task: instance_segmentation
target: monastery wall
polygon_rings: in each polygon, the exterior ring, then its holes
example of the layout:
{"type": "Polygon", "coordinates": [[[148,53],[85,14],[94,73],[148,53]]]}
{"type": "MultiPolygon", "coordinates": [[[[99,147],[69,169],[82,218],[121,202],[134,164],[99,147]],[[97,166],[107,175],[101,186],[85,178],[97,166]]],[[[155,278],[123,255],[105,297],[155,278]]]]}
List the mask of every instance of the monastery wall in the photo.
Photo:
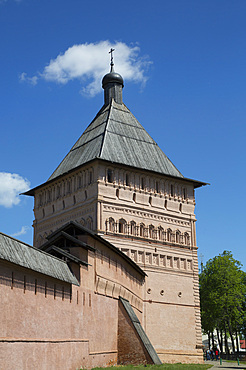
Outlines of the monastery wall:
{"type": "Polygon", "coordinates": [[[117,363],[118,349],[118,299],[120,295],[130,300],[139,318],[142,319],[142,293],[143,277],[119,255],[109,251],[99,242],[86,239],[87,243],[94,244],[97,252],[87,251],[81,248],[74,248],[76,255],[87,260],[89,266],[70,265],[80,282],[80,286],[75,286],[5,261],[0,260],[1,287],[0,292],[0,325],[1,329],[0,346],[1,367],[5,370],[16,368],[26,369],[57,370],[95,367],[112,365],[117,363]]]}

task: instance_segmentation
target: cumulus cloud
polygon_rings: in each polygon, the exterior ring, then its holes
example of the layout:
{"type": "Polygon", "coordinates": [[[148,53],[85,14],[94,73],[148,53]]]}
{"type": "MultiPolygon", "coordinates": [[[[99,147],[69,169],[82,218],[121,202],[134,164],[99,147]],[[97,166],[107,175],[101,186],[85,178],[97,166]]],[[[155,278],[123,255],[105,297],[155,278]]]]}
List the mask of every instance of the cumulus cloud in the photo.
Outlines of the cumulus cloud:
{"type": "Polygon", "coordinates": [[[30,231],[30,227],[28,226],[22,226],[21,230],[20,231],[13,234],[10,236],[15,237],[20,236],[26,234],[29,229],[30,231]]]}
{"type": "Polygon", "coordinates": [[[63,54],[58,55],[56,58],[51,60],[42,72],[32,77],[28,77],[26,73],[22,73],[20,77],[20,81],[27,81],[35,85],[39,79],[65,84],[72,80],[78,79],[82,85],[81,92],[93,97],[95,95],[101,91],[101,84],[102,76],[108,72],[110,60],[109,51],[112,47],[115,49],[114,58],[115,70],[123,76],[124,80],[130,80],[139,83],[143,86],[147,81],[146,72],[149,66],[152,62],[146,57],[140,57],[140,48],[136,45],[127,45],[122,42],[116,42],[112,44],[108,41],[103,41],[96,43],[89,43],[74,45],[66,50],[63,54]]]}
{"type": "Polygon", "coordinates": [[[5,206],[3,207],[9,208],[20,203],[19,193],[26,191],[30,188],[30,182],[26,179],[17,174],[8,173],[4,172],[0,172],[0,206],[5,206]]]}

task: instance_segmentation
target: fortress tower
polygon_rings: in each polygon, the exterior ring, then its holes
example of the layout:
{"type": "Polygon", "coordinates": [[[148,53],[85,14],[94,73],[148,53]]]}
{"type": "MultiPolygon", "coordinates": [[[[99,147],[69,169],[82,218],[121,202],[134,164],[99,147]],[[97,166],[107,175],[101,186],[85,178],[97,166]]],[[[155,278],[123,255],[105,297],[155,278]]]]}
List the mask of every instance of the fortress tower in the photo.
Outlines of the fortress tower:
{"type": "Polygon", "coordinates": [[[122,98],[123,78],[114,69],[111,62],[111,72],[105,75],[102,81],[104,92],[104,105],[76,143],[47,181],[26,193],[34,197],[34,246],[40,248],[47,241],[46,237],[66,223],[73,221],[97,233],[125,253],[141,267],[147,275],[144,290],[142,325],[162,362],[202,362],[202,343],[199,298],[198,266],[195,224],[195,189],[207,184],[184,177],[159,147],[125,105],[122,98]]]}

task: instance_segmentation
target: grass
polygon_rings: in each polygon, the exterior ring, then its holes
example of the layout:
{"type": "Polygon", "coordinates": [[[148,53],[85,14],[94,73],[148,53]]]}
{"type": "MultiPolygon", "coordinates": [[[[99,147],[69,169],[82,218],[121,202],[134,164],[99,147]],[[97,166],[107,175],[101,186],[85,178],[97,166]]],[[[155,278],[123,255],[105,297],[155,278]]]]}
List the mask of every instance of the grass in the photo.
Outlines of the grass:
{"type": "MultiPolygon", "coordinates": [[[[212,367],[212,365],[206,364],[187,364],[175,363],[177,364],[172,364],[152,365],[146,365],[148,366],[141,365],[135,366],[131,365],[121,366],[116,366],[107,368],[113,370],[113,368],[120,367],[120,370],[204,370],[208,369],[212,367]]],[[[95,367],[97,368],[91,369],[94,370],[105,370],[105,368],[95,367]]]]}

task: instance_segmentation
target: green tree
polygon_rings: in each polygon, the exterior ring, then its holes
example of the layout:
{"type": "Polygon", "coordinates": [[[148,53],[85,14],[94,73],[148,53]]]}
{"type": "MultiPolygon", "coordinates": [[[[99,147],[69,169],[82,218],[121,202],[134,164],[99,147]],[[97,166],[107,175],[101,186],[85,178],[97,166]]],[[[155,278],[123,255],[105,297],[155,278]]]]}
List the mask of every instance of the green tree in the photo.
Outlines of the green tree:
{"type": "MultiPolygon", "coordinates": [[[[207,262],[200,275],[200,289],[201,309],[202,327],[205,333],[213,335],[214,330],[217,329],[218,338],[221,351],[222,351],[223,338],[222,333],[224,333],[224,337],[226,352],[228,352],[227,339],[227,335],[229,334],[231,338],[234,354],[235,350],[233,336],[242,330],[243,324],[243,318],[245,315],[245,290],[246,286],[245,281],[245,274],[241,269],[241,263],[233,258],[232,253],[228,251],[225,251],[221,254],[211,259],[207,262]]],[[[237,344],[237,351],[239,348],[237,344]]]]}

